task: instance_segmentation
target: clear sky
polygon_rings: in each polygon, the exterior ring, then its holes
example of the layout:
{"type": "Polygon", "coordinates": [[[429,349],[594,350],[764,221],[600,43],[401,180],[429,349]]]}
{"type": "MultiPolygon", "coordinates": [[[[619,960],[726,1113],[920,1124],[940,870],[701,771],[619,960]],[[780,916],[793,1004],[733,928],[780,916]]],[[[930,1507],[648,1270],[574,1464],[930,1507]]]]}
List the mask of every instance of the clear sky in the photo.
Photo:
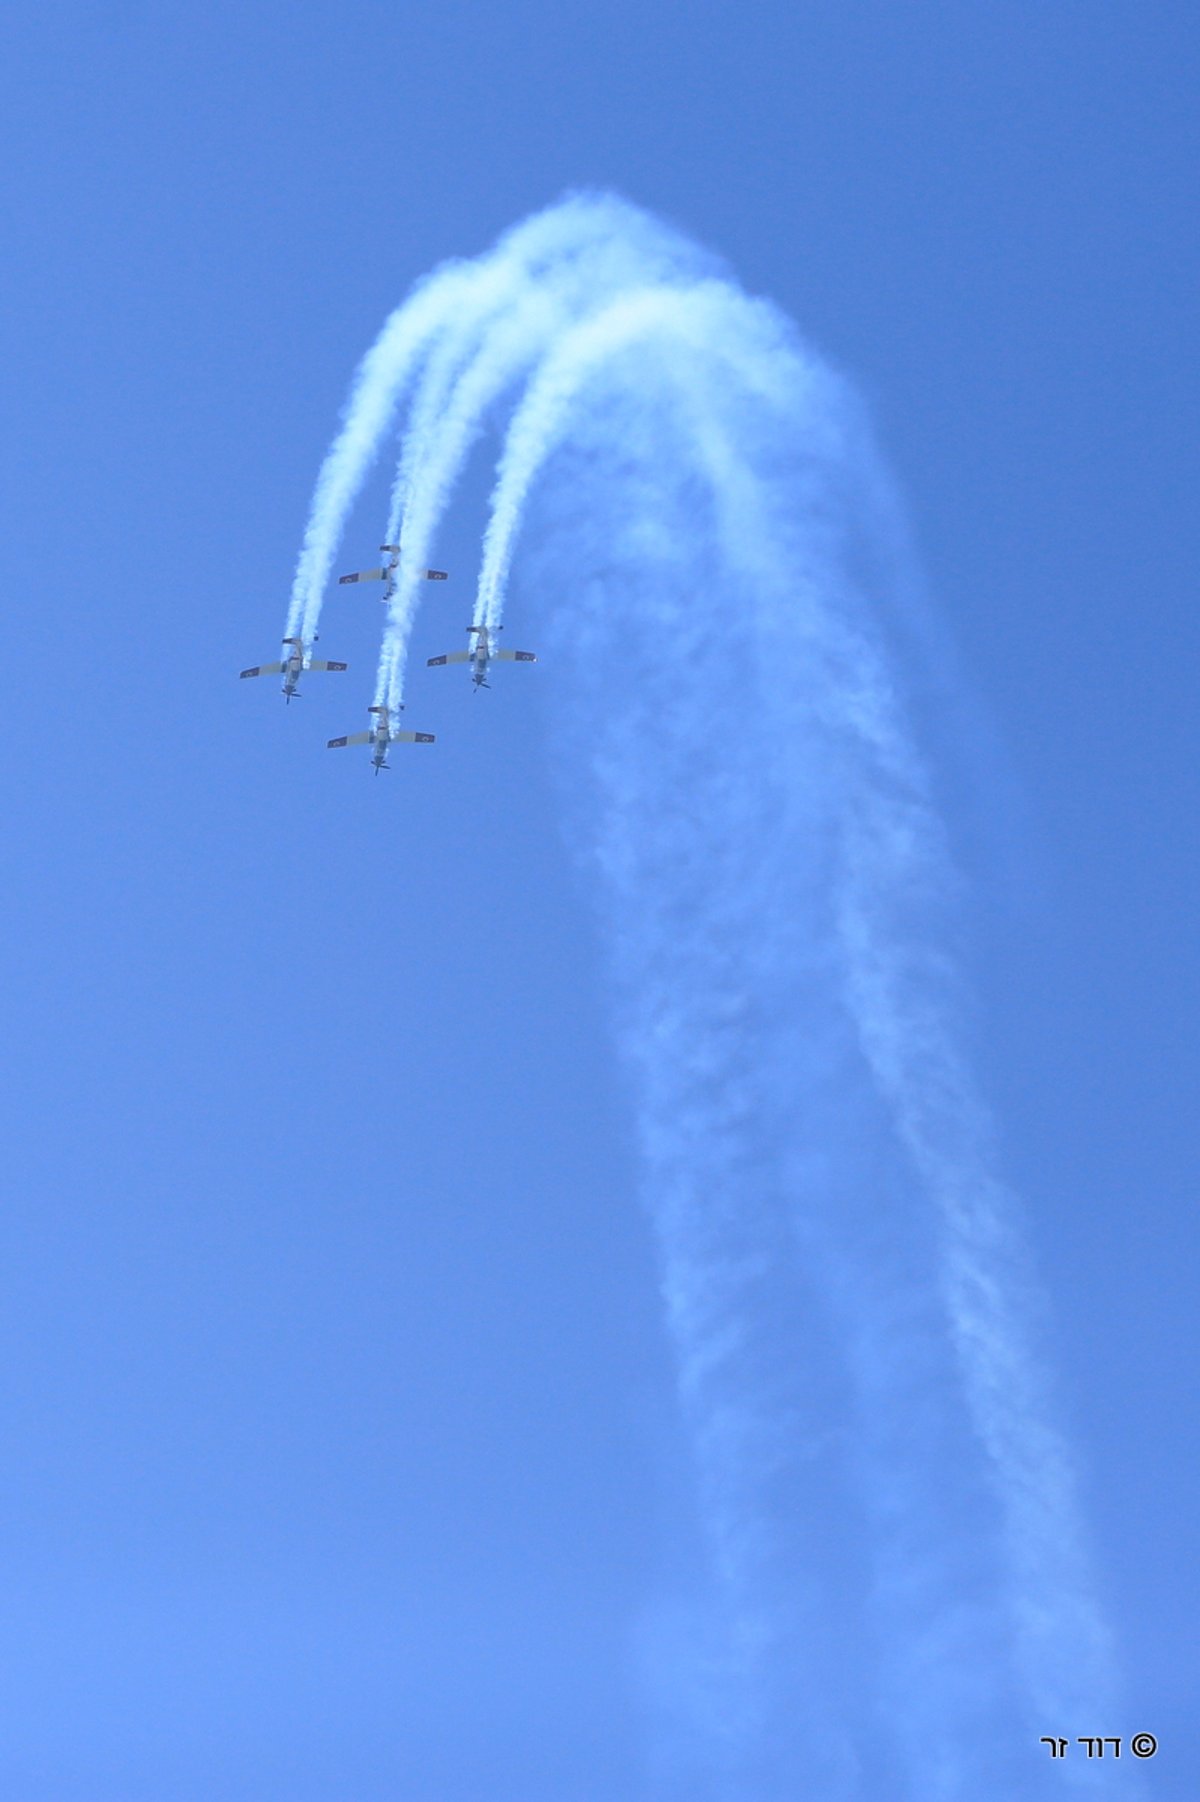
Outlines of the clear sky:
{"type": "MultiPolygon", "coordinates": [[[[611,185],[725,256],[749,290],[770,295],[865,393],[906,500],[932,597],[955,645],[967,720],[938,770],[952,833],[969,875],[975,1066],[1050,1295],[1057,1376],[1127,1680],[1129,1718],[1046,1730],[1160,1736],[1147,1794],[1173,1802],[1200,1793],[1195,1697],[1196,1279],[1196,714],[1195,23],[1183,5],[828,0],[756,5],[296,5],[41,4],[0,27],[6,260],[0,549],[7,600],[4,1160],[0,1551],[5,1565],[0,1793],[17,1801],[632,1802],[651,1796],[640,1663],[689,1542],[690,1480],[622,1076],[612,1057],[605,959],[562,836],[545,750],[547,661],[475,701],[440,671],[410,688],[410,722],[440,740],[379,783],[323,740],[361,727],[379,632],[371,591],[334,592],[320,648],[351,663],[290,708],[236,671],[274,654],[311,486],[357,358],[415,277],[580,183],[611,185]]],[[[438,554],[452,575],[422,616],[419,653],[457,646],[472,594],[487,457],[438,554]]],[[[382,476],[356,514],[345,567],[371,560],[385,499],[382,476]]]]}

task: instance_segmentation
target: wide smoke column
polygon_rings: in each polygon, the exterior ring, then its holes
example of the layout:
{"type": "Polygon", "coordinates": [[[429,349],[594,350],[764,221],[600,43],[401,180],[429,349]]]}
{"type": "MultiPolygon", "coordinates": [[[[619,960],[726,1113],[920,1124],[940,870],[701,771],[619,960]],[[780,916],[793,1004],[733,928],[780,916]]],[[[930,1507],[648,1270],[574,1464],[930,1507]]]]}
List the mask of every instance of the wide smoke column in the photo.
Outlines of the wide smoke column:
{"type": "Polygon", "coordinates": [[[383,639],[375,705],[401,706],[409,636],[440,521],[473,446],[490,428],[502,435],[473,623],[498,629],[514,567],[542,624],[573,834],[588,860],[616,987],[617,1041],[634,1077],[645,1203],[653,1220],[712,1573],[712,1596],[647,1628],[665,1793],[696,1798],[1040,1796],[1075,1781],[1106,1790],[1112,1766],[1041,1770],[1040,1732],[1104,1730],[1113,1717],[1108,1636],[1094,1596],[1068,1455],[1051,1415],[1017,1210],[994,1171],[987,1118],[962,1057],[946,915],[957,889],[889,627],[905,552],[891,539],[889,489],[856,400],[770,303],[748,297],[713,258],[624,200],[583,193],[524,221],[483,256],[435,270],[392,316],[362,364],[316,488],[286,627],[311,639],[349,509],[408,397],[384,543],[403,546],[383,639]],[[819,1538],[832,1510],[847,1526],[836,1551],[819,1538]]]}

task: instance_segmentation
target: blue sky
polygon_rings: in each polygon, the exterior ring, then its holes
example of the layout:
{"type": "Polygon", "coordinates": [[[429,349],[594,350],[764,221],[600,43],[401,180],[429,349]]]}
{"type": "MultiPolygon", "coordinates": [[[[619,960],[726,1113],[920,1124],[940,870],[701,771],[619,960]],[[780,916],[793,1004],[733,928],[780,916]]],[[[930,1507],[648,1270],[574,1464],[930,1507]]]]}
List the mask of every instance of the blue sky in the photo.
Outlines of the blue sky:
{"type": "MultiPolygon", "coordinates": [[[[362,723],[379,611],[353,591],[328,603],[321,648],[352,665],[288,710],[235,672],[273,654],[311,484],[358,356],[413,279],[580,182],[612,185],[724,255],[750,290],[771,295],[866,396],[906,500],[934,604],[955,643],[966,725],[944,735],[937,778],[971,881],[969,971],[977,996],[972,1055],[1050,1294],[1056,1370],[1127,1675],[1129,1719],[1056,1731],[1159,1733],[1152,1796],[1192,1795],[1200,1768],[1187,1568],[1195,1474],[1195,944],[1184,927],[1195,885],[1195,419],[1194,34],[1183,7],[872,4],[678,7],[70,6],[51,3],[6,21],[1,65],[6,233],[4,572],[13,629],[4,668],[8,817],[3,1365],[5,1644],[11,1719],[0,1739],[0,1789],[27,1802],[167,1802],[199,1795],[606,1802],[651,1795],[637,1662],[656,1600],[700,1563],[649,1230],[638,1208],[629,1097],[611,1051],[605,957],[563,842],[545,744],[547,662],[473,703],[456,683],[413,685],[409,715],[440,743],[379,783],[322,744],[362,723]]],[[[419,624],[420,652],[458,643],[476,562],[484,457],[438,558],[453,574],[419,624]]],[[[345,566],[370,558],[384,504],[382,478],[358,510],[345,566]]]]}

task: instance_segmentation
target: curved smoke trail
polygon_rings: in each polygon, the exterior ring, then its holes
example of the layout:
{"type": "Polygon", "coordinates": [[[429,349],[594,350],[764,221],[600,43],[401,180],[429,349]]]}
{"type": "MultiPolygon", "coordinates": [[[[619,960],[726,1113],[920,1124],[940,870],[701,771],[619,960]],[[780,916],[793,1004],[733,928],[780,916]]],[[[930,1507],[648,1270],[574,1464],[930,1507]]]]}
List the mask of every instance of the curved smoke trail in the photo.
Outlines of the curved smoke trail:
{"type": "Polygon", "coordinates": [[[986,1119],[959,1053],[954,974],[944,949],[954,878],[885,632],[890,597],[862,579],[903,560],[880,536],[889,493],[852,398],[769,304],[749,299],[703,255],[635,209],[602,196],[572,199],[520,227],[486,257],[436,276],[397,312],[367,360],[319,484],[296,587],[308,632],[347,509],[407,382],[424,366],[404,440],[388,533],[403,519],[404,564],[381,655],[380,694],[398,703],[421,566],[468,452],[502,403],[510,409],[484,543],[476,621],[499,626],[517,541],[530,524],[536,590],[558,597],[544,627],[572,692],[557,731],[572,760],[572,805],[613,945],[621,1049],[636,1076],[644,1173],[718,1592],[709,1617],[647,1627],[664,1727],[663,1789],[684,1797],[901,1796],[952,1801],[1107,1783],[1111,1770],[1077,1761],[1045,1778],[1037,1735],[1111,1716],[1108,1638],[1093,1595],[1067,1453],[1053,1422],[1030,1320],[1037,1311],[1013,1204],[994,1176],[986,1119]],[[833,1508],[846,1519],[843,1542],[814,1544],[833,1508]]]}
{"type": "MultiPolygon", "coordinates": [[[[433,350],[430,375],[410,422],[423,428],[420,436],[410,433],[398,473],[385,542],[391,542],[402,512],[410,503],[410,487],[423,461],[460,362],[485,338],[492,323],[533,294],[548,291],[575,260],[598,273],[607,251],[627,270],[641,257],[649,267],[694,264],[698,253],[634,208],[608,195],[578,195],[526,221],[503,236],[490,253],[468,262],[452,261],[430,275],[393,314],[359,366],[343,416],[343,425],[322,463],[303,540],[287,616],[287,635],[299,632],[311,643],[345,521],[406,390],[433,350]]],[[[415,567],[415,559],[406,557],[406,573],[415,567]]],[[[618,269],[607,280],[620,280],[618,269]]]]}

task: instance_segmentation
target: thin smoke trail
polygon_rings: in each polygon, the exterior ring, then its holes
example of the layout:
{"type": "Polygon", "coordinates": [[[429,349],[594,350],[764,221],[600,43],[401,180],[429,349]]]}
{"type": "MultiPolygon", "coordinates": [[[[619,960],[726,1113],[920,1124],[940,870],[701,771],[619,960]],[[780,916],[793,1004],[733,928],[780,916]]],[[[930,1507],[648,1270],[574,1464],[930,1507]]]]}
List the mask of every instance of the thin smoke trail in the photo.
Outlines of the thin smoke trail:
{"type": "MultiPolygon", "coordinates": [[[[953,878],[927,780],[884,649],[877,607],[848,572],[847,491],[877,482],[846,395],[771,306],[750,299],[635,209],[591,196],[532,220],[444,289],[440,319],[419,293],[388,325],[389,350],[360,388],[319,490],[309,538],[326,555],[404,380],[426,358],[391,501],[409,565],[384,638],[380,689],[398,700],[417,590],[414,578],[469,450],[498,401],[523,379],[504,441],[485,539],[475,619],[498,626],[518,538],[539,505],[557,587],[572,603],[550,623],[588,701],[595,840],[624,997],[622,1046],[638,1078],[648,1206],[659,1231],[666,1302],[698,1464],[710,1548],[726,1600],[718,1719],[715,1796],[766,1798],[803,1753],[781,1724],[801,1692],[825,1695],[833,1744],[822,1795],[869,1794],[880,1754],[861,1745],[805,1630],[804,1548],[776,1494],[782,1481],[802,1516],[796,1427],[812,1406],[780,1346],[795,1349],[804,1286],[841,1341],[856,1429],[841,1445],[844,1471],[857,1470],[876,1574],[875,1630],[883,1634],[877,1707],[921,1802],[980,1796],[987,1768],[969,1748],[973,1729],[994,1731],[1009,1687],[1039,1719],[1096,1713],[1109,1687],[1107,1636],[1092,1590],[1069,1465],[1027,1324],[1032,1291],[1012,1205],[993,1175],[987,1124],[959,1054],[938,912],[953,878]],[[979,1443],[997,1525],[972,1490],[968,1433],[979,1443]],[[929,1468],[958,1435],[961,1473],[935,1483],[929,1468]],[[724,657],[735,661],[741,717],[731,715],[724,657]],[[1005,1545],[1002,1579],[974,1540],[1005,1545]],[[658,672],[667,646],[678,681],[658,672]],[[617,646],[636,646],[632,675],[617,646]]],[[[1073,1766],[1070,1778],[1103,1785],[1110,1773],[1073,1766]]],[[[843,1572],[828,1592],[853,1600],[855,1583],[843,1572]]]]}
{"type": "MultiPolygon", "coordinates": [[[[486,527],[476,617],[494,627],[500,623],[507,580],[528,494],[588,381],[626,346],[653,336],[668,362],[686,351],[703,362],[698,381],[709,388],[733,381],[746,403],[755,402],[781,416],[807,413],[824,436],[823,454],[830,455],[839,433],[829,401],[833,385],[826,371],[801,352],[775,310],[745,297],[725,282],[705,278],[688,287],[641,284],[620,295],[605,311],[580,322],[555,345],[526,392],[510,424],[486,527]]],[[[718,502],[729,511],[727,486],[715,476],[718,459],[728,480],[733,480],[739,461],[729,455],[724,433],[696,414],[707,430],[704,457],[718,502]]],[[[740,556],[759,554],[758,573],[770,581],[770,549],[761,534],[739,523],[740,556]]],[[[741,474],[738,507],[757,507],[757,483],[741,474]]],[[[689,408],[692,398],[684,387],[675,400],[676,407],[689,408]]]]}
{"type": "MultiPolygon", "coordinates": [[[[469,262],[452,262],[433,272],[390,317],[356,373],[339,432],[324,459],[314,491],[288,609],[286,631],[311,643],[319,622],[323,596],[346,519],[387,432],[404,391],[435,342],[444,343],[457,322],[480,330],[514,285],[551,276],[557,262],[609,242],[631,257],[640,250],[652,262],[695,260],[691,247],[621,200],[609,195],[580,193],[523,222],[504,235],[490,253],[469,262]]],[[[389,516],[389,542],[398,504],[402,509],[406,484],[398,479],[389,516]]],[[[412,441],[412,458],[419,460],[422,444],[412,441]]]]}
{"type": "MultiPolygon", "coordinates": [[[[454,381],[446,382],[442,368],[433,372],[428,394],[420,393],[401,459],[410,466],[404,480],[401,578],[392,605],[381,657],[376,699],[396,708],[402,698],[404,656],[419,596],[421,573],[428,559],[437,526],[473,442],[481,432],[489,409],[564,325],[579,297],[562,276],[542,287],[527,283],[521,292],[512,294],[506,317],[498,321],[454,381]],[[409,446],[414,443],[421,447],[420,455],[409,446]]],[[[456,332],[449,360],[461,364],[461,339],[456,332]]]]}
{"type": "Polygon", "coordinates": [[[572,208],[563,218],[536,220],[508,235],[485,260],[449,264],[429,277],[391,316],[359,367],[345,411],[343,426],[327,454],[318,477],[292,591],[286,627],[289,636],[301,631],[307,644],[315,635],[324,594],[346,517],[373,462],[404,391],[435,339],[444,339],[447,319],[474,317],[481,325],[515,278],[554,250],[558,241],[587,227],[572,208]]]}
{"type": "Polygon", "coordinates": [[[393,542],[411,532],[412,489],[420,458],[433,439],[464,366],[497,321],[502,321],[512,307],[515,292],[529,281],[528,274],[506,259],[480,271],[479,280],[451,320],[445,320],[411,406],[393,487],[384,540],[393,542]]]}
{"type": "Polygon", "coordinates": [[[508,234],[489,257],[478,260],[476,281],[443,321],[436,348],[411,410],[389,509],[387,539],[394,539],[411,512],[413,482],[421,456],[431,442],[466,362],[478,351],[490,325],[507,312],[515,312],[532,297],[568,308],[584,305],[589,291],[597,295],[653,266],[667,268],[693,262],[690,249],[660,230],[647,230],[648,221],[633,208],[609,195],[579,194],[508,234]]]}
{"type": "Polygon", "coordinates": [[[926,949],[914,945],[893,917],[895,893],[914,881],[913,865],[938,857],[919,819],[900,828],[868,802],[851,829],[839,923],[847,951],[852,1002],[869,1062],[895,1113],[902,1140],[943,1216],[942,1287],[977,1430],[1000,1479],[1014,1587],[1015,1623],[1030,1686],[1051,1718],[1078,1718],[1085,1697],[1111,1712],[1110,1640],[1094,1598],[1083,1552],[1074,1481],[1065,1445],[1050,1423],[1044,1381],[1032,1359],[1021,1317],[1033,1284],[1013,1223],[1014,1204],[989,1172],[988,1128],[951,1041],[938,996],[945,979],[926,949]],[[1061,1657],[1064,1638],[1074,1648],[1070,1665],[1061,1657]]]}
{"type": "Polygon", "coordinates": [[[534,273],[510,259],[486,271],[488,286],[449,322],[433,352],[412,407],[393,490],[385,542],[402,542],[401,571],[381,654],[376,699],[394,709],[402,704],[407,645],[420,595],[421,573],[429,558],[438,525],[470,449],[497,400],[579,319],[602,309],[610,297],[653,276],[660,282],[686,283],[696,280],[696,259],[668,234],[647,235],[644,221],[612,200],[588,198],[569,203],[566,209],[576,229],[534,273]]]}
{"type": "Polygon", "coordinates": [[[344,424],[321,465],[299,558],[286,620],[286,636],[302,635],[307,645],[315,637],[323,596],[346,516],[375,457],[381,437],[389,425],[404,386],[443,319],[448,304],[451,308],[474,277],[470,269],[452,268],[430,279],[409,301],[395,311],[359,367],[344,416],[344,424]]]}

